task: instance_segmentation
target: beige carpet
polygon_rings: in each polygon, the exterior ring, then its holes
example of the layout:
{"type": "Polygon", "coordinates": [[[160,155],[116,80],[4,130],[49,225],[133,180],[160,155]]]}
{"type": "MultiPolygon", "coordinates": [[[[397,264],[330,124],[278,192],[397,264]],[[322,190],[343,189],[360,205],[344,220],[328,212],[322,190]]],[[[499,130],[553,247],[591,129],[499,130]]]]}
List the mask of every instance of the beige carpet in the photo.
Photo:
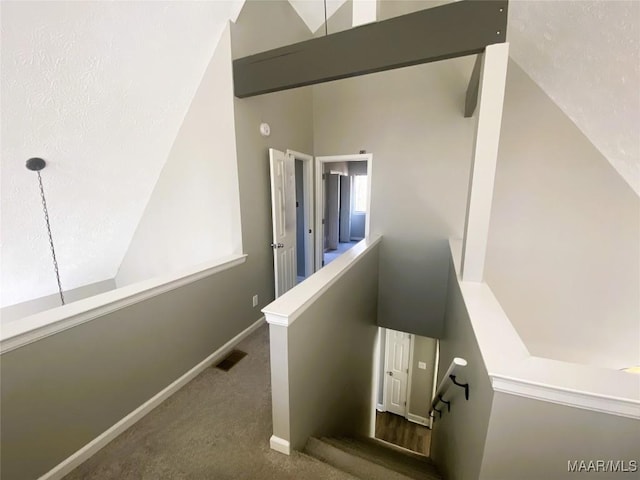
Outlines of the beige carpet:
{"type": "Polygon", "coordinates": [[[196,479],[227,480],[250,479],[315,479],[338,480],[355,478],[298,452],[288,456],[269,450],[269,439],[272,433],[268,330],[264,325],[237,347],[249,354],[228,372],[211,367],[139,422],[66,477],[65,480],[80,479],[150,479],[196,479]]]}

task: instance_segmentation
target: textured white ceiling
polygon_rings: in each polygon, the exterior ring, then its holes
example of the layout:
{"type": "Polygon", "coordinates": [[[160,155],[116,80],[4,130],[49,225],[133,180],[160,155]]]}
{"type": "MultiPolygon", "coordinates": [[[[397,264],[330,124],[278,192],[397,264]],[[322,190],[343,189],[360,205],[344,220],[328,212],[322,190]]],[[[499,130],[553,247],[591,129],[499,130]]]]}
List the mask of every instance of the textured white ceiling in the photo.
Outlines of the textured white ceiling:
{"type": "Polygon", "coordinates": [[[640,196],[640,1],[590,1],[584,0],[562,1],[515,1],[510,2],[508,39],[511,45],[511,56],[575,123],[635,191],[640,196]]]}
{"type": "Polygon", "coordinates": [[[243,0],[204,2],[23,2],[1,1],[1,99],[1,274],[2,306],[9,305],[55,292],[56,288],[35,174],[24,167],[26,159],[37,155],[48,160],[48,167],[42,172],[63,284],[68,289],[114,277],[125,253],[174,140],[227,20],[238,16],[243,0]]]}
{"type": "MultiPolygon", "coordinates": [[[[27,157],[42,156],[50,163],[43,173],[64,288],[68,289],[114,277],[163,166],[171,146],[227,19],[236,19],[244,0],[220,0],[200,2],[0,2],[2,55],[1,64],[1,228],[0,243],[2,306],[56,292],[35,174],[23,168],[27,157]]],[[[520,1],[511,1],[509,36],[512,56],[593,142],[634,189],[640,194],[640,84],[639,33],[640,1],[520,1]]],[[[323,0],[290,0],[291,4],[313,33],[324,23],[323,0]]],[[[327,0],[328,18],[347,0],[327,0]]]]}

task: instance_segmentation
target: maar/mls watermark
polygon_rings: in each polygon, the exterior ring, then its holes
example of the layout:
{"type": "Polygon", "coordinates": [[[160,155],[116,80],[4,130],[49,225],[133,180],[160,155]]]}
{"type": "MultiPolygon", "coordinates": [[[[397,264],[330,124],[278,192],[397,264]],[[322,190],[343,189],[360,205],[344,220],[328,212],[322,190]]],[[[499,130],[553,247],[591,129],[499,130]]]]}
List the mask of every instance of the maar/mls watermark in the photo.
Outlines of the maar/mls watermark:
{"type": "Polygon", "coordinates": [[[568,460],[568,472],[582,473],[587,472],[610,473],[634,473],[638,471],[638,462],[635,460],[626,461],[622,460],[568,460]]]}

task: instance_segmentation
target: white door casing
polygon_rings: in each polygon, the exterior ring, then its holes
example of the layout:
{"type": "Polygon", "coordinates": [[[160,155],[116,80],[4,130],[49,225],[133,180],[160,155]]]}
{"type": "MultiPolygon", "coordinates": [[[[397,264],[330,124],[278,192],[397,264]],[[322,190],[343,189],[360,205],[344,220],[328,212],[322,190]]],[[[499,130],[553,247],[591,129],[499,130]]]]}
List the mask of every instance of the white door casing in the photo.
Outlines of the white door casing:
{"type": "Polygon", "coordinates": [[[407,396],[409,373],[409,365],[411,346],[411,334],[387,329],[386,337],[385,358],[384,404],[385,410],[402,416],[406,416],[407,410],[407,396]]]}
{"type": "Polygon", "coordinates": [[[287,149],[286,154],[293,156],[295,160],[299,160],[303,162],[303,184],[304,206],[304,226],[305,238],[304,242],[305,260],[305,277],[312,275],[315,271],[315,250],[314,231],[315,227],[314,214],[314,204],[315,198],[313,193],[314,185],[313,180],[314,160],[313,156],[292,150],[287,149]]]}
{"type": "Polygon", "coordinates": [[[272,247],[274,254],[275,294],[276,299],[294,286],[296,282],[296,220],[295,193],[295,159],[293,155],[269,148],[272,209],[273,239],[272,247]]]}
{"type": "Polygon", "coordinates": [[[323,179],[324,168],[324,164],[334,162],[367,161],[367,201],[365,225],[365,238],[369,238],[370,230],[372,188],[372,166],[373,154],[369,153],[360,154],[325,156],[315,157],[315,200],[316,244],[315,253],[316,257],[315,270],[319,270],[323,267],[324,237],[323,219],[325,218],[324,206],[325,202],[325,195],[323,179]]]}

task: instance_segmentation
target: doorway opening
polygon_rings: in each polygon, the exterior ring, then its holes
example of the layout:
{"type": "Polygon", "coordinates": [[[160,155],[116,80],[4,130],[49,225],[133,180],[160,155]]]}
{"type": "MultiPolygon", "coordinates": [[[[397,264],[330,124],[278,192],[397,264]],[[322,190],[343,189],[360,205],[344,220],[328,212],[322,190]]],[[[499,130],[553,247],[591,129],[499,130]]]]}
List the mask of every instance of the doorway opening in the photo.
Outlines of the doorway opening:
{"type": "Polygon", "coordinates": [[[312,156],[289,150],[285,153],[274,149],[269,149],[273,241],[271,245],[274,255],[275,298],[279,297],[305,278],[313,273],[314,257],[313,226],[313,199],[312,190],[313,160],[312,156]],[[299,167],[297,172],[295,163],[299,161],[299,167]],[[295,181],[299,178],[299,185],[295,181]],[[301,254],[296,253],[301,249],[301,254]]]}
{"type": "Polygon", "coordinates": [[[429,456],[432,423],[428,415],[432,398],[435,393],[437,378],[438,343],[436,339],[379,327],[379,372],[373,436],[379,439],[413,451],[422,455],[429,456]]]}
{"type": "Polygon", "coordinates": [[[314,273],[313,212],[313,156],[288,149],[286,153],[294,158],[295,166],[295,196],[296,218],[296,284],[300,283],[306,278],[314,273]]]}
{"type": "Polygon", "coordinates": [[[327,265],[368,235],[369,229],[371,170],[372,154],[359,154],[324,157],[317,157],[316,170],[316,231],[320,233],[316,238],[316,256],[317,268],[327,265]]]}

